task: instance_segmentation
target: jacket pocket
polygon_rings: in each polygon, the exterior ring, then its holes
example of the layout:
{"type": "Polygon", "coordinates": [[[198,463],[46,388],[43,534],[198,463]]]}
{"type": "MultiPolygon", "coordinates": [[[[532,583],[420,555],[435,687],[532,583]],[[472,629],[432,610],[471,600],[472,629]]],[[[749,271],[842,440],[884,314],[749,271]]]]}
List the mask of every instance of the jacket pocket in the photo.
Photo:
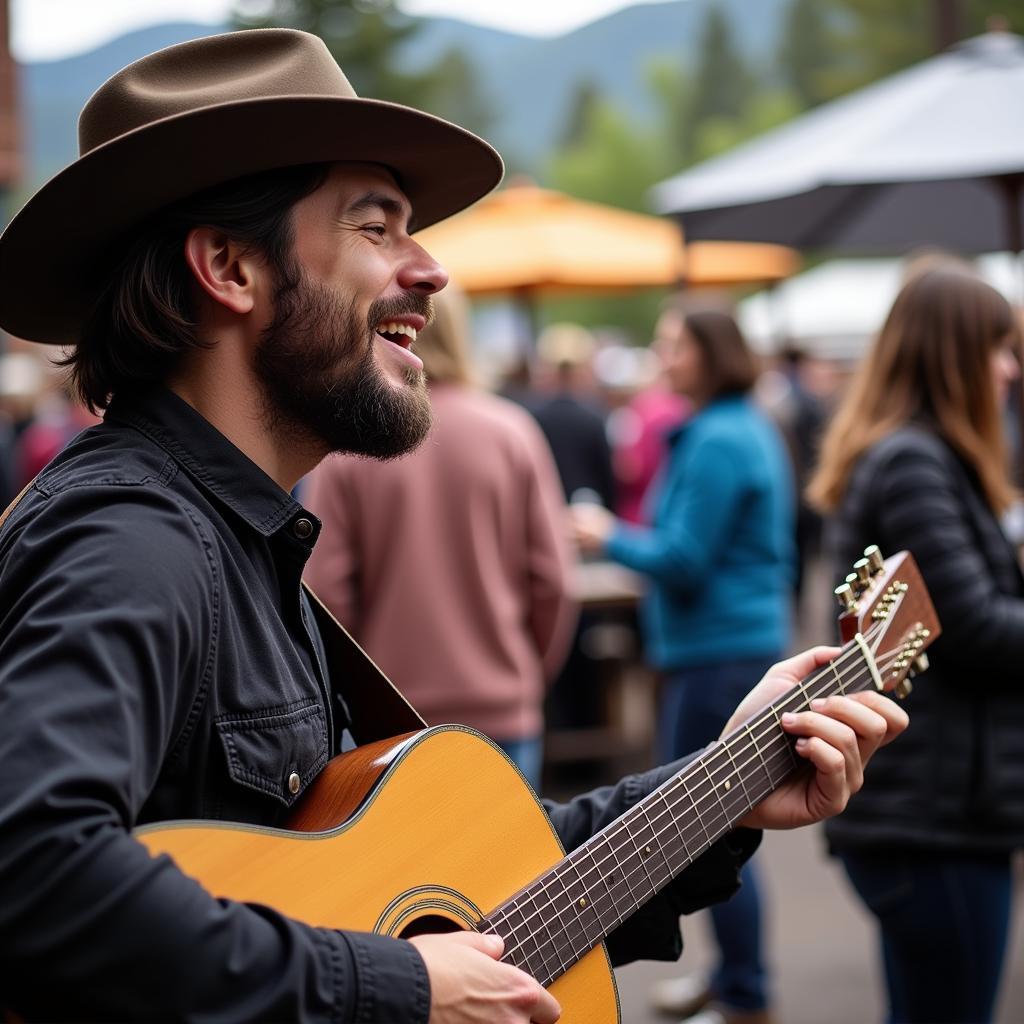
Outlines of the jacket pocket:
{"type": "Polygon", "coordinates": [[[324,708],[317,700],[306,700],[247,713],[219,716],[214,722],[225,753],[229,775],[237,783],[273,798],[285,806],[293,804],[320,772],[328,759],[328,740],[324,708]]]}

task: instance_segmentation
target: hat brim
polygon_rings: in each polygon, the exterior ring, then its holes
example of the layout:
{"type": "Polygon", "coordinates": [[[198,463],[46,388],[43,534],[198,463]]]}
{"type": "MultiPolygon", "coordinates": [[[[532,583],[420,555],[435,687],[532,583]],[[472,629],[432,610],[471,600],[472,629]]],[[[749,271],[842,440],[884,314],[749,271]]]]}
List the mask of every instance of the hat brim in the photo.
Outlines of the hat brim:
{"type": "Polygon", "coordinates": [[[498,152],[472,133],[432,115],[388,102],[361,98],[292,96],[241,101],[198,109],[151,123],[92,150],[60,172],[33,196],[0,236],[0,325],[15,336],[44,343],[73,344],[130,231],[163,207],[217,184],[277,167],[345,161],[383,164],[393,171],[412,206],[415,229],[425,227],[463,209],[495,188],[504,171],[498,152]]]}

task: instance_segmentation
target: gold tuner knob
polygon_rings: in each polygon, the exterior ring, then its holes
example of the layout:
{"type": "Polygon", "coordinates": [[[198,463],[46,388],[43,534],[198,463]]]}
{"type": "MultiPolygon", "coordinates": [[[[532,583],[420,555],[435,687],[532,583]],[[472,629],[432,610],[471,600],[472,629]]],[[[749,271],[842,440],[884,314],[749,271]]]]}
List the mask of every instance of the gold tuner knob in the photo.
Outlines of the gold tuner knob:
{"type": "Polygon", "coordinates": [[[855,611],[857,606],[856,598],[852,588],[849,583],[843,583],[835,589],[834,593],[840,606],[844,611],[851,612],[855,611]]]}
{"type": "Polygon", "coordinates": [[[884,559],[878,545],[872,545],[865,549],[864,555],[869,564],[871,576],[876,575],[884,570],[884,559]]]}
{"type": "Polygon", "coordinates": [[[894,688],[894,692],[897,697],[902,700],[909,696],[913,689],[913,685],[909,678],[903,678],[898,682],[894,688]]]}
{"type": "Polygon", "coordinates": [[[870,584],[872,574],[870,564],[867,558],[863,558],[854,563],[855,574],[860,582],[861,587],[866,589],[870,584]]]}
{"type": "Polygon", "coordinates": [[[930,666],[930,663],[927,654],[922,652],[913,660],[913,667],[917,673],[923,673],[927,671],[930,666]]]}

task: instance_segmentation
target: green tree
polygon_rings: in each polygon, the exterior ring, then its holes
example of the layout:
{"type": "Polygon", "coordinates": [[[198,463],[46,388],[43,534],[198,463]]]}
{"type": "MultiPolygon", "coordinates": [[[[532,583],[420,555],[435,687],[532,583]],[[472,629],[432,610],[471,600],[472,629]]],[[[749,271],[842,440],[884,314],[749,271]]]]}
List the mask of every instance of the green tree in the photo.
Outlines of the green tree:
{"type": "Polygon", "coordinates": [[[803,107],[814,107],[829,98],[827,79],[829,71],[835,66],[834,35],[827,8],[820,0],[792,0],[786,12],[777,59],[782,79],[803,107]]]}
{"type": "Polygon", "coordinates": [[[592,80],[587,79],[576,84],[560,139],[560,148],[570,148],[580,145],[584,140],[592,114],[601,101],[600,90],[592,80]]]}
{"type": "Polygon", "coordinates": [[[733,40],[732,28],[727,16],[720,6],[714,5],[708,9],[699,44],[699,58],[694,80],[692,103],[690,114],[691,122],[698,123],[708,118],[734,118],[742,114],[753,90],[754,82],[733,40]]]}
{"type": "Polygon", "coordinates": [[[671,166],[669,173],[682,167],[689,161],[692,141],[690,127],[693,102],[693,81],[677,61],[661,59],[651,62],[647,71],[648,86],[653,95],[657,110],[656,123],[666,149],[667,158],[671,166]]]}
{"type": "Polygon", "coordinates": [[[553,186],[578,197],[634,210],[648,209],[646,194],[649,186],[671,171],[666,147],[659,133],[642,124],[638,124],[606,99],[595,99],[580,126],[576,143],[555,152],[549,161],[545,177],[553,186]]]}
{"type": "MultiPolygon", "coordinates": [[[[832,22],[836,27],[835,44],[836,68],[823,76],[826,94],[835,96],[870,83],[934,55],[937,44],[937,27],[942,5],[949,0],[823,0],[831,10],[832,22]]],[[[963,33],[967,38],[988,31],[997,17],[1013,32],[1024,33],[1024,0],[960,0],[956,8],[963,33]]]]}
{"type": "Polygon", "coordinates": [[[726,118],[717,117],[707,118],[694,126],[691,162],[698,162],[718,155],[755,136],[771,129],[793,118],[801,112],[802,106],[792,92],[778,89],[770,90],[766,89],[752,97],[740,117],[726,118]]]}
{"type": "MultiPolygon", "coordinates": [[[[577,197],[637,211],[649,212],[648,194],[649,187],[677,169],[666,136],[654,125],[639,123],[605,98],[595,94],[589,99],[574,128],[575,141],[554,153],[548,162],[543,180],[550,185],[577,197]]],[[[612,324],[624,330],[637,342],[647,342],[664,292],[648,290],[629,295],[587,296],[547,300],[540,305],[540,315],[543,322],[568,320],[595,327],[612,324]]]]}
{"type": "Polygon", "coordinates": [[[415,73],[401,67],[400,50],[423,28],[423,21],[402,13],[394,0],[235,0],[234,24],[239,28],[287,27],[305,30],[322,38],[359,95],[401,103],[455,119],[458,113],[460,125],[485,133],[491,114],[482,99],[473,68],[462,54],[449,50],[434,66],[415,73]]]}

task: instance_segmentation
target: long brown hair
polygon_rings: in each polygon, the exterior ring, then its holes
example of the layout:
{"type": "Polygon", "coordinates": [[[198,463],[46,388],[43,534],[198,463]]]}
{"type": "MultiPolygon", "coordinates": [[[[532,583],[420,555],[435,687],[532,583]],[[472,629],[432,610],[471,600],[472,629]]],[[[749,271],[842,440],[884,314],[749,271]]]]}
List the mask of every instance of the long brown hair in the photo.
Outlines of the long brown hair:
{"type": "Polygon", "coordinates": [[[251,251],[260,253],[278,276],[278,286],[294,286],[298,281],[283,279],[292,248],[291,211],[294,204],[317,189],[325,179],[330,166],[318,164],[282,168],[231,181],[184,200],[161,212],[130,241],[116,271],[110,276],[78,338],[77,346],[60,364],[70,368],[69,381],[74,392],[91,410],[105,409],[115,392],[135,390],[163,380],[187,351],[209,346],[198,334],[194,280],[184,258],[185,237],[198,224],[216,227],[251,251]]]}
{"type": "Polygon", "coordinates": [[[808,500],[826,512],[840,504],[856,460],[876,442],[912,420],[926,420],[975,471],[990,506],[998,512],[1004,511],[1015,495],[1009,476],[1001,412],[992,376],[991,357],[994,350],[1009,340],[1019,347],[1019,332],[1014,313],[1006,299],[982,280],[965,264],[951,258],[929,261],[907,278],[883,327],[860,366],[824,438],[819,466],[807,488],[808,500]]]}

